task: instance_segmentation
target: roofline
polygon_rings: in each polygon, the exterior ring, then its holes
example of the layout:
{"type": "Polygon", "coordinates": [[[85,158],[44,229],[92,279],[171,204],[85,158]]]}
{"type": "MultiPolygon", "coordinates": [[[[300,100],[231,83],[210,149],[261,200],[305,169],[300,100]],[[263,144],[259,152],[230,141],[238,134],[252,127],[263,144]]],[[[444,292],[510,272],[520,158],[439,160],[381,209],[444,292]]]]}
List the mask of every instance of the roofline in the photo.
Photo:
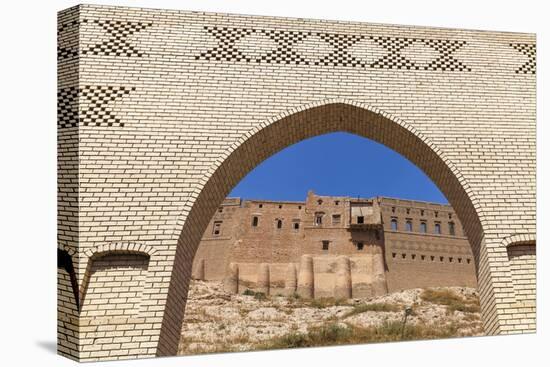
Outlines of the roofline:
{"type": "MultiPolygon", "coordinates": [[[[416,203],[425,204],[442,207],[446,207],[454,210],[450,204],[446,204],[440,203],[421,200],[407,199],[395,197],[385,196],[361,197],[346,196],[342,196],[320,195],[315,194],[315,196],[330,198],[347,199],[351,201],[360,200],[382,200],[386,199],[399,201],[402,202],[416,203]]],[[[248,202],[255,203],[287,204],[305,205],[307,201],[275,200],[251,199],[246,199],[239,197],[228,197],[223,200],[238,200],[242,203],[248,202]]]]}
{"type": "Polygon", "coordinates": [[[244,199],[241,201],[245,202],[262,203],[272,203],[291,204],[300,204],[305,205],[305,201],[283,201],[272,200],[252,199],[244,199]]]}
{"type": "Polygon", "coordinates": [[[449,203],[445,204],[427,201],[422,200],[406,199],[393,197],[385,196],[378,196],[375,198],[380,199],[386,199],[403,201],[410,202],[421,203],[433,205],[449,207],[452,208],[452,207],[449,203]]]}

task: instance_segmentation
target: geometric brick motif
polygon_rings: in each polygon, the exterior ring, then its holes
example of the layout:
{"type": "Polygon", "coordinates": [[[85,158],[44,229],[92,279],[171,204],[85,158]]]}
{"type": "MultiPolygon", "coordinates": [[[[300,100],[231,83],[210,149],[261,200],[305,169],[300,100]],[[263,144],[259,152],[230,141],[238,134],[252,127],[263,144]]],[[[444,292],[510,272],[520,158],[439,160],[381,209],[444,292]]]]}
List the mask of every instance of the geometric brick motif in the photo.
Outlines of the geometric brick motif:
{"type": "Polygon", "coordinates": [[[57,29],[58,45],[57,52],[58,60],[61,61],[74,58],[74,57],[78,56],[78,30],[79,20],[73,20],[73,21],[61,24],[57,29]]]}
{"type": "Polygon", "coordinates": [[[509,45],[526,56],[527,56],[528,60],[517,69],[516,68],[515,73],[534,74],[536,73],[536,44],[512,43],[509,45]]]}
{"type": "Polygon", "coordinates": [[[423,39],[422,42],[439,52],[439,56],[423,69],[430,70],[471,71],[471,69],[467,67],[453,56],[453,53],[462,47],[466,45],[466,41],[431,39],[423,39]]]}
{"type": "Polygon", "coordinates": [[[136,89],[134,87],[130,88],[125,87],[113,86],[86,85],[81,88],[71,87],[58,89],[58,128],[78,127],[79,123],[79,116],[84,126],[112,126],[116,125],[120,127],[124,125],[107,106],[111,102],[127,94],[136,89]],[[82,110],[80,116],[78,112],[78,101],[81,97],[82,110]]]}
{"type": "Polygon", "coordinates": [[[69,87],[67,88],[59,88],[57,95],[57,122],[58,128],[78,127],[78,87],[69,87]]]}
{"type": "MultiPolygon", "coordinates": [[[[302,55],[292,48],[297,43],[302,41],[311,33],[305,32],[278,30],[259,30],[259,32],[263,33],[276,42],[277,46],[264,55],[257,59],[256,62],[263,62],[281,64],[304,64],[308,65],[307,55],[302,55]]],[[[257,30],[251,30],[255,32],[257,30]]]]}
{"type": "Polygon", "coordinates": [[[85,85],[79,92],[82,99],[81,103],[84,107],[81,113],[81,119],[84,126],[92,125],[93,126],[111,126],[116,125],[123,128],[124,124],[114,114],[111,110],[107,109],[107,105],[118,98],[128,94],[136,88],[134,87],[130,88],[119,86],[111,86],[85,85]]]}
{"type": "Polygon", "coordinates": [[[363,62],[351,55],[348,49],[364,38],[362,36],[339,34],[331,34],[325,33],[323,34],[318,34],[321,38],[327,42],[333,47],[333,51],[332,51],[322,59],[320,61],[317,65],[332,66],[365,66],[363,62]]]}
{"type": "Polygon", "coordinates": [[[384,37],[367,37],[386,50],[386,55],[370,63],[361,60],[350,54],[349,49],[361,40],[368,39],[363,35],[358,35],[280,30],[273,30],[246,28],[213,27],[205,26],[204,29],[218,40],[217,45],[195,56],[195,60],[232,61],[243,61],[247,62],[304,65],[338,66],[372,68],[420,70],[467,71],[472,71],[452,54],[465,45],[466,41],[431,39],[384,37]],[[253,56],[239,49],[237,42],[253,34],[260,34],[268,36],[276,44],[273,48],[258,56],[253,56]],[[401,54],[402,50],[417,42],[420,42],[436,51],[438,55],[423,66],[417,65],[411,60],[401,54]],[[319,58],[310,60],[309,56],[297,51],[295,45],[309,37],[317,37],[326,42],[330,51],[326,54],[319,58]]]}
{"type": "Polygon", "coordinates": [[[239,50],[238,50],[235,43],[245,36],[253,33],[256,31],[249,29],[245,29],[209,27],[205,27],[208,33],[216,38],[218,41],[218,46],[202,53],[200,57],[198,55],[195,59],[203,58],[207,60],[213,59],[219,61],[223,60],[225,61],[229,61],[233,60],[238,61],[244,60],[249,62],[252,60],[239,50]]]}
{"type": "Polygon", "coordinates": [[[401,54],[401,51],[416,41],[416,39],[406,38],[384,37],[371,37],[370,38],[385,49],[387,50],[387,54],[381,58],[371,63],[371,67],[376,68],[386,68],[390,69],[394,68],[399,69],[414,69],[419,70],[418,66],[401,54]]]}
{"type": "MultiPolygon", "coordinates": [[[[128,37],[148,27],[152,26],[153,23],[128,22],[109,20],[99,20],[95,19],[90,22],[92,22],[102,27],[109,37],[108,39],[98,43],[86,49],[82,50],[83,54],[103,55],[112,56],[125,56],[130,57],[132,56],[141,57],[145,54],[139,51],[135,46],[131,45],[130,41],[128,37]]],[[[88,23],[90,20],[84,19],[82,23],[88,23]]]]}

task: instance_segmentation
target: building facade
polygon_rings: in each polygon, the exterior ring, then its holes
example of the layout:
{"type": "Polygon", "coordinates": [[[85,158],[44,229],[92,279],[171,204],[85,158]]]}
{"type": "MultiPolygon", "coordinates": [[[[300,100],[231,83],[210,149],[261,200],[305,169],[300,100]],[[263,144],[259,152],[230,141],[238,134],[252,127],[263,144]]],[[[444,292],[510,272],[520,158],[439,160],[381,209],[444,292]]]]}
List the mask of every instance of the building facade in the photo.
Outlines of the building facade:
{"type": "Polygon", "coordinates": [[[477,286],[472,250],[454,210],[448,205],[380,197],[365,199],[317,195],[310,191],[304,202],[226,199],[213,216],[198,248],[193,265],[193,278],[208,280],[224,280],[229,291],[241,292],[248,288],[274,294],[290,294],[297,292],[304,296],[321,297],[354,297],[373,296],[404,289],[435,286],[477,286]]]}

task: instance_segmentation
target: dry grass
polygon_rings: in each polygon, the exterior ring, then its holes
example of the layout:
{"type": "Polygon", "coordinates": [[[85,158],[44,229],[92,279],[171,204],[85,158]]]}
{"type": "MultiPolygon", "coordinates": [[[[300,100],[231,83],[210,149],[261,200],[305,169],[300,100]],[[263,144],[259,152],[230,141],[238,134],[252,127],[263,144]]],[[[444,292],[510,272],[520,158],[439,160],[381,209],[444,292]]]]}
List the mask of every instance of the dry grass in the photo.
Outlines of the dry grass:
{"type": "Polygon", "coordinates": [[[257,345],[255,349],[272,349],[295,348],[349,344],[355,344],[398,341],[407,340],[448,338],[456,336],[457,332],[457,328],[454,324],[444,325],[428,325],[424,324],[406,325],[403,330],[403,323],[395,321],[396,322],[387,322],[379,326],[365,327],[361,327],[345,324],[341,324],[333,323],[314,328],[309,329],[307,333],[299,333],[293,332],[264,342],[257,345]]]}
{"type": "Polygon", "coordinates": [[[354,305],[352,310],[345,314],[343,317],[344,318],[354,315],[359,314],[370,311],[379,312],[399,312],[403,310],[403,307],[395,304],[385,303],[374,303],[370,304],[364,304],[354,305]]]}
{"type": "Polygon", "coordinates": [[[447,312],[452,313],[456,311],[471,313],[475,313],[480,312],[479,298],[475,297],[464,298],[456,294],[449,290],[428,289],[423,291],[420,296],[423,301],[447,306],[447,312]]]}
{"type": "Polygon", "coordinates": [[[403,330],[402,317],[405,306],[401,301],[390,302],[386,299],[364,303],[338,298],[304,299],[295,294],[280,299],[250,290],[243,293],[249,297],[238,297],[232,300],[234,308],[239,313],[233,321],[226,320],[209,307],[199,307],[190,314],[187,323],[205,323],[204,327],[193,326],[186,331],[186,335],[180,342],[180,354],[192,354],[215,353],[255,350],[370,343],[443,338],[483,334],[479,313],[479,302],[474,292],[470,294],[458,293],[453,289],[437,288],[426,290],[420,293],[420,298],[412,306],[411,318],[403,330]],[[258,307],[275,308],[280,314],[271,313],[268,309],[265,318],[258,320],[256,314],[251,323],[247,320],[249,312],[258,307]],[[311,321],[301,318],[304,311],[306,315],[312,313],[305,308],[326,310],[312,312],[318,318],[311,321]],[[438,323],[432,323],[431,313],[444,316],[438,323]],[[362,317],[351,319],[347,317],[360,314],[370,312],[365,318],[371,321],[365,322],[362,317]],[[235,329],[231,323],[248,326],[235,329]],[[330,309],[338,305],[339,309],[330,309]],[[374,326],[369,322],[375,320],[374,326]],[[391,319],[397,321],[382,321],[391,319]]]}
{"type": "Polygon", "coordinates": [[[207,340],[203,340],[195,338],[188,338],[185,340],[180,341],[179,350],[178,354],[183,355],[191,355],[213,353],[223,353],[239,351],[239,345],[250,343],[250,336],[245,332],[226,338],[222,341],[217,341],[213,343],[207,340]],[[190,348],[192,343],[200,343],[192,348],[190,348]]]}
{"type": "Polygon", "coordinates": [[[297,296],[292,296],[288,298],[291,303],[291,307],[297,308],[298,307],[310,307],[320,309],[336,306],[350,306],[350,305],[347,299],[339,298],[332,298],[332,297],[312,299],[304,299],[297,296]]]}

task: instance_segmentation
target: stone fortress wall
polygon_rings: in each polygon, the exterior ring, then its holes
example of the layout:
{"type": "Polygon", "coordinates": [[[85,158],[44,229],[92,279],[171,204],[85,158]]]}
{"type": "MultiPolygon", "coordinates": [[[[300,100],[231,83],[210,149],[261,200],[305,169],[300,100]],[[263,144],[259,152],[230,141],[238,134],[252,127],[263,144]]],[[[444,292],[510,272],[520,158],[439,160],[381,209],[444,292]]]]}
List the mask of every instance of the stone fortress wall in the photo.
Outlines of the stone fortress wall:
{"type": "Polygon", "coordinates": [[[435,286],[465,286],[476,287],[477,283],[471,247],[464,235],[463,228],[451,206],[424,202],[380,197],[365,199],[317,195],[310,191],[305,202],[226,199],[213,216],[196,253],[192,274],[195,279],[212,280],[223,280],[228,290],[241,293],[247,289],[273,294],[291,295],[296,292],[305,297],[368,297],[404,289],[435,286]]]}

